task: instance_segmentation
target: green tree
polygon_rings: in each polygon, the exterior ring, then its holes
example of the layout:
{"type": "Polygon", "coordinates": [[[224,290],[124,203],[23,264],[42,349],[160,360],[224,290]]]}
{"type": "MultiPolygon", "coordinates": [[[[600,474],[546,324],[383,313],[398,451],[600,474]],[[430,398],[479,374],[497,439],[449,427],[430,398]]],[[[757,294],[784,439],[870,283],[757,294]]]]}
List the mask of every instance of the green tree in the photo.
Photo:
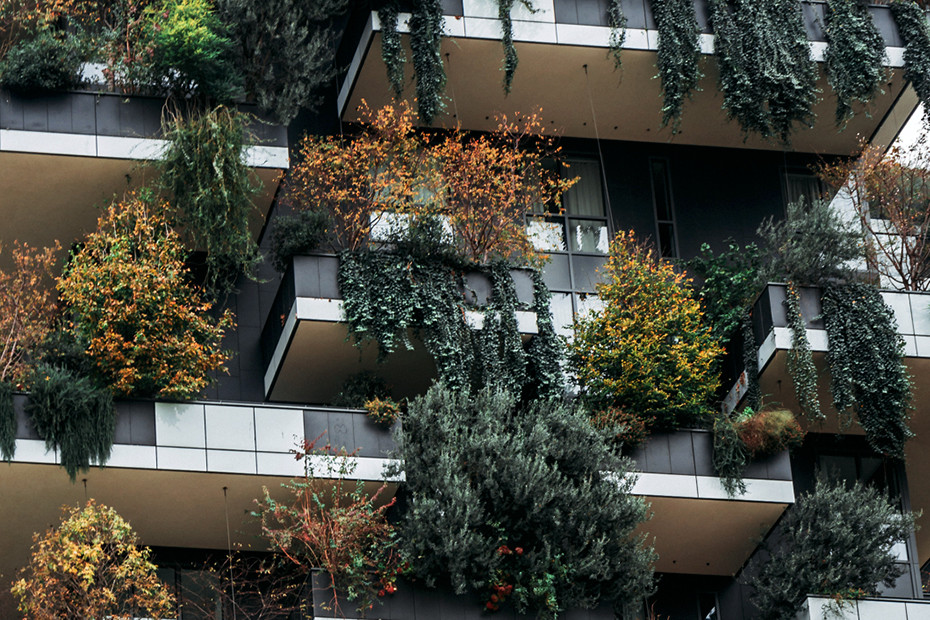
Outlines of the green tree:
{"type": "Polygon", "coordinates": [[[218,0],[217,5],[221,17],[230,29],[230,37],[234,44],[236,63],[244,73],[247,96],[264,109],[274,114],[280,122],[287,124],[296,116],[301,107],[315,107],[319,102],[318,90],[335,76],[333,60],[337,43],[332,21],[348,7],[348,0],[285,0],[270,2],[263,0],[218,0]]]}
{"type": "Polygon", "coordinates": [[[113,509],[90,500],[84,507],[64,508],[64,521],[57,527],[51,528],[43,535],[35,534],[30,562],[20,572],[12,590],[25,620],[51,620],[65,618],[110,618],[118,620],[146,617],[158,619],[174,617],[176,613],[172,597],[166,585],[157,578],[155,565],[149,560],[150,549],[139,546],[138,537],[127,522],[113,509]]]}
{"type": "Polygon", "coordinates": [[[584,416],[559,401],[537,401],[525,410],[516,409],[514,398],[504,392],[485,390],[473,394],[453,392],[438,384],[409,405],[398,455],[403,462],[406,476],[407,509],[400,523],[401,545],[416,574],[428,584],[449,583],[456,592],[472,591],[484,596],[488,610],[511,598],[519,610],[535,610],[544,618],[554,618],[560,610],[575,606],[590,607],[604,601],[628,602],[651,591],[654,553],[634,531],[647,517],[645,501],[630,494],[629,462],[609,450],[602,435],[592,428],[584,416]]]}
{"type": "Polygon", "coordinates": [[[693,298],[689,278],[675,272],[670,264],[658,261],[652,250],[637,242],[632,232],[620,231],[611,245],[610,256],[604,269],[604,281],[597,289],[604,308],[577,321],[574,339],[570,346],[570,358],[584,397],[595,410],[614,407],[661,427],[672,428],[694,421],[706,413],[708,401],[718,385],[714,361],[723,352],[710,329],[704,325],[699,303],[693,298]]]}
{"type": "Polygon", "coordinates": [[[794,617],[807,594],[823,594],[843,598],[876,595],[880,584],[890,587],[903,571],[896,563],[892,548],[897,543],[906,539],[914,530],[914,516],[910,513],[901,514],[880,492],[857,483],[848,485],[842,481],[829,482],[822,478],[816,482],[814,490],[801,496],[782,522],[780,543],[766,557],[758,572],[748,582],[755,589],[753,600],[764,620],[788,620],[794,617]]]}

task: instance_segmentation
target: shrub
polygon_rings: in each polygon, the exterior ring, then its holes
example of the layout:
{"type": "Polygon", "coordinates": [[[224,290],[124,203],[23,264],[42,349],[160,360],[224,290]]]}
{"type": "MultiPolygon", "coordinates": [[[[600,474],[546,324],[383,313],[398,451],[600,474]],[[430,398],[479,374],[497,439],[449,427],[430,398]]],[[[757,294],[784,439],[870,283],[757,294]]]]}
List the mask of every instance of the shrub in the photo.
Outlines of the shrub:
{"type": "Polygon", "coordinates": [[[742,474],[750,458],[745,444],[739,437],[731,414],[720,412],[715,415],[713,427],[713,464],[715,473],[721,478],[721,482],[729,497],[734,497],[745,493],[747,489],[742,474]]]}
{"type": "Polygon", "coordinates": [[[292,215],[276,217],[270,235],[270,252],[272,266],[279,272],[284,273],[289,266],[293,257],[301,255],[314,251],[322,245],[325,239],[329,218],[324,212],[313,210],[304,210],[292,215]]]}
{"type": "Polygon", "coordinates": [[[592,607],[603,601],[629,602],[651,591],[654,553],[634,531],[648,514],[643,499],[630,495],[629,461],[615,455],[582,413],[573,411],[559,401],[537,401],[525,409],[516,409],[514,398],[501,391],[455,393],[438,384],[408,406],[397,457],[404,463],[408,504],[400,523],[401,546],[415,574],[430,586],[448,582],[458,594],[468,590],[484,597],[488,609],[495,609],[502,597],[511,599],[520,612],[535,611],[543,618],[553,618],[570,606],[592,607]]]}
{"type": "Polygon", "coordinates": [[[363,408],[366,402],[375,399],[389,399],[391,388],[382,377],[373,372],[365,370],[349,376],[345,381],[339,394],[333,404],[337,406],[356,408],[363,408]]]}
{"type": "Polygon", "coordinates": [[[393,425],[401,414],[401,405],[389,398],[382,399],[374,398],[365,403],[364,407],[369,418],[379,425],[389,427],[393,425]]]}
{"type": "Polygon", "coordinates": [[[241,272],[251,275],[261,258],[251,232],[250,219],[258,215],[252,200],[262,184],[255,179],[244,161],[245,116],[233,109],[219,106],[187,120],[178,115],[168,121],[164,129],[168,145],[158,166],[162,172],[159,183],[165,193],[172,197],[170,213],[173,224],[183,230],[192,248],[205,251],[207,255],[206,293],[212,297],[219,297],[231,291],[241,272]]]}
{"type": "Polygon", "coordinates": [[[77,84],[83,55],[81,47],[74,38],[63,35],[56,35],[48,31],[42,31],[33,38],[21,41],[12,47],[0,64],[0,85],[12,91],[26,94],[57,90],[66,90],[77,84]]]}
{"type": "Polygon", "coordinates": [[[77,374],[72,371],[42,364],[36,369],[26,409],[39,436],[45,440],[47,450],[58,450],[61,464],[74,482],[78,471],[85,471],[93,464],[104,465],[109,458],[115,433],[116,415],[111,393],[107,390],[98,386],[92,379],[77,374]]]}
{"type": "Polygon", "coordinates": [[[777,454],[785,450],[801,446],[805,434],[792,412],[784,409],[764,410],[757,412],[747,409],[738,418],[735,423],[736,432],[752,458],[777,454]]]}
{"type": "Polygon", "coordinates": [[[877,595],[879,583],[889,588],[904,571],[896,564],[892,546],[910,536],[914,529],[914,516],[910,513],[900,514],[891,502],[874,489],[865,487],[856,481],[850,485],[843,481],[829,482],[822,478],[816,482],[814,491],[801,495],[782,521],[780,542],[762,561],[757,574],[749,578],[749,585],[754,588],[753,601],[760,611],[760,618],[767,620],[786,620],[794,618],[807,594],[844,595],[877,595]]]}
{"type": "Polygon", "coordinates": [[[63,523],[43,534],[34,534],[30,563],[21,570],[12,591],[26,620],[45,620],[49,618],[122,618],[145,617],[158,619],[174,617],[176,613],[173,599],[167,586],[157,578],[156,566],[149,560],[150,549],[139,546],[138,537],[128,524],[113,509],[90,501],[83,507],[63,508],[63,523]]]}
{"type": "Polygon", "coordinates": [[[596,428],[608,431],[613,435],[615,440],[624,447],[634,447],[644,442],[649,433],[650,427],[647,421],[637,415],[628,413],[616,408],[609,408],[605,410],[594,412],[590,417],[592,425],[596,428]]]}
{"type": "Polygon", "coordinates": [[[331,607],[339,615],[338,593],[345,593],[350,600],[357,602],[359,610],[367,609],[378,592],[383,589],[396,590],[395,580],[402,564],[396,550],[394,528],[387,520],[385,514],[395,501],[383,502],[378,499],[385,489],[383,485],[373,494],[369,495],[362,480],[350,482],[355,466],[352,454],[335,454],[316,449],[313,442],[305,442],[296,452],[297,458],[304,461],[305,477],[282,485],[292,496],[288,501],[273,500],[265,487],[263,499],[257,501],[263,536],[267,539],[273,550],[281,553],[306,574],[317,567],[328,573],[332,594],[331,607]],[[314,469],[314,461],[323,463],[322,470],[314,469]]]}
{"type": "Polygon", "coordinates": [[[234,322],[228,310],[217,319],[206,316],[210,307],[190,285],[183,261],[185,253],[179,238],[155,211],[165,210],[165,205],[150,205],[131,195],[126,201],[112,203],[98,221],[98,230],[88,236],[82,249],[75,253],[58,283],[58,289],[71,314],[73,333],[87,343],[87,351],[97,371],[117,396],[155,396],[165,398],[190,398],[201,392],[209,382],[208,373],[222,368],[228,356],[219,348],[224,333],[234,322]]]}
{"type": "Polygon", "coordinates": [[[658,262],[653,252],[637,242],[632,233],[619,232],[612,244],[610,256],[604,269],[604,280],[597,289],[604,308],[576,322],[575,337],[570,346],[570,358],[584,397],[595,410],[614,407],[641,418],[649,425],[665,428],[673,428],[696,421],[706,414],[708,400],[715,392],[718,380],[715,371],[715,360],[723,352],[709,329],[703,325],[699,303],[693,298],[687,277],[676,273],[670,264],[658,262]]]}

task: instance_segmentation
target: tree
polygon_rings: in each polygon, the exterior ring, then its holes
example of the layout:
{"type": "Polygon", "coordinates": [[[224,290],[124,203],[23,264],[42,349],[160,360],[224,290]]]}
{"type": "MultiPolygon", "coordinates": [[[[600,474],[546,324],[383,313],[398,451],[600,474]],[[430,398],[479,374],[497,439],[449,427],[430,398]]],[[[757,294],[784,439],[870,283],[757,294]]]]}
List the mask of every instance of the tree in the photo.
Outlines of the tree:
{"type": "Polygon", "coordinates": [[[8,271],[0,270],[0,352],[0,383],[11,382],[22,388],[30,372],[30,354],[40,345],[51,330],[57,307],[52,279],[52,274],[60,247],[59,243],[50,248],[31,248],[28,244],[14,243],[11,252],[12,269],[8,271]]]}
{"type": "Polygon", "coordinates": [[[217,7],[221,18],[230,27],[230,38],[234,41],[237,63],[245,77],[247,95],[264,109],[274,114],[282,124],[288,124],[297,114],[301,107],[315,107],[319,102],[318,90],[335,76],[333,61],[337,41],[332,22],[348,7],[347,0],[287,0],[272,2],[261,0],[218,0],[217,7]]]}
{"type": "Polygon", "coordinates": [[[892,547],[909,536],[914,531],[914,516],[910,513],[901,513],[878,491],[855,482],[850,485],[841,480],[832,482],[819,477],[813,491],[801,495],[780,526],[782,535],[779,545],[771,550],[756,574],[748,582],[754,589],[753,601],[765,620],[788,620],[794,617],[807,594],[824,594],[841,599],[877,595],[880,583],[889,588],[904,571],[896,563],[892,547]]]}
{"type": "Polygon", "coordinates": [[[818,173],[826,183],[839,188],[842,195],[850,200],[854,211],[853,217],[861,226],[865,234],[865,254],[870,271],[877,274],[883,282],[897,289],[922,291],[930,289],[930,149],[924,136],[918,142],[906,149],[896,145],[887,151],[875,145],[864,145],[859,157],[823,166],[818,173]]]}
{"type": "Polygon", "coordinates": [[[99,618],[127,620],[140,617],[169,618],[175,615],[174,601],[166,585],[157,578],[155,565],[149,560],[150,550],[138,545],[138,537],[127,522],[113,509],[90,500],[84,507],[63,508],[63,523],[43,534],[34,534],[31,561],[19,572],[19,579],[13,584],[12,591],[26,620],[45,620],[99,618]]]}
{"type": "Polygon", "coordinates": [[[219,348],[224,333],[234,322],[228,310],[215,320],[207,315],[211,307],[188,282],[189,276],[184,266],[185,251],[178,236],[159,213],[168,208],[166,204],[151,204],[132,194],[125,201],[112,203],[98,220],[98,230],[88,236],[82,249],[75,253],[58,283],[58,290],[70,313],[72,331],[87,342],[87,352],[99,373],[117,396],[155,396],[165,398],[190,398],[201,392],[209,382],[208,372],[222,369],[228,355],[219,348]]]}
{"type": "Polygon", "coordinates": [[[717,388],[715,361],[722,351],[711,330],[705,325],[698,301],[693,298],[689,278],[676,272],[671,265],[657,260],[653,251],[637,241],[632,232],[620,231],[611,245],[610,256],[604,268],[604,281],[597,289],[603,308],[576,322],[574,339],[570,346],[570,358],[585,400],[597,411],[614,407],[640,418],[650,426],[674,428],[696,420],[706,413],[708,401],[717,388]]]}
{"type": "Polygon", "coordinates": [[[452,392],[439,383],[409,405],[397,457],[405,464],[407,509],[400,522],[401,546],[415,574],[430,586],[448,582],[457,593],[471,591],[483,596],[487,609],[494,610],[506,599],[512,599],[519,611],[533,610],[546,619],[571,606],[592,607],[601,602],[627,603],[650,592],[655,554],[634,531],[647,517],[645,501],[630,494],[629,462],[610,451],[601,435],[591,427],[583,414],[558,401],[537,401],[524,410],[516,408],[514,397],[501,391],[452,392]]]}

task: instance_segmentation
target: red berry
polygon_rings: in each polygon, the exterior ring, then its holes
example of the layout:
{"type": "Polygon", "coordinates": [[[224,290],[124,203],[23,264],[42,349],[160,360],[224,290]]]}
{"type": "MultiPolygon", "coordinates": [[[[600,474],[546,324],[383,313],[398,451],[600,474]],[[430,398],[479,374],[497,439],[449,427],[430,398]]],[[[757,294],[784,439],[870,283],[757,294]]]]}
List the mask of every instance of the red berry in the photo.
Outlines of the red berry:
{"type": "Polygon", "coordinates": [[[378,594],[379,597],[384,597],[385,595],[385,589],[384,591],[383,589],[379,591],[378,594]]]}
{"type": "Polygon", "coordinates": [[[494,606],[493,602],[490,601],[486,603],[486,608],[489,610],[494,610],[495,606],[494,606]]]}
{"type": "Polygon", "coordinates": [[[517,547],[516,546],[515,551],[517,555],[522,555],[523,553],[523,548],[521,547],[517,547]]]}

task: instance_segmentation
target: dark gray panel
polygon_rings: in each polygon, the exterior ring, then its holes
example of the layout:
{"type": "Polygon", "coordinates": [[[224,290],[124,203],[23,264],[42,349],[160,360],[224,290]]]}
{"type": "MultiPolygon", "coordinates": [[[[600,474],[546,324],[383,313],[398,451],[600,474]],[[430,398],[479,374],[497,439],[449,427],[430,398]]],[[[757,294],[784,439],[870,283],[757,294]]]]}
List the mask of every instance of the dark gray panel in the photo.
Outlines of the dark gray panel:
{"type": "Polygon", "coordinates": [[[744,478],[753,479],[768,479],[768,470],[765,461],[756,460],[751,462],[744,468],[743,475],[744,478]]]}
{"type": "Polygon", "coordinates": [[[148,401],[139,401],[134,404],[132,415],[131,434],[131,443],[134,445],[148,445],[152,446],[156,445],[155,422],[155,406],[154,402],[148,401]]]}
{"type": "Polygon", "coordinates": [[[355,439],[353,418],[354,414],[346,412],[329,411],[328,414],[329,423],[328,438],[328,442],[334,449],[338,450],[343,448],[350,452],[356,449],[358,445],[355,439]]]}
{"type": "Polygon", "coordinates": [[[802,2],[801,4],[805,27],[807,31],[809,40],[814,41],[826,41],[826,37],[823,28],[825,21],[825,5],[820,3],[810,3],[802,2]]]}
{"type": "Polygon", "coordinates": [[[414,605],[415,603],[414,617],[418,620],[437,619],[441,618],[441,605],[442,595],[437,591],[430,589],[418,589],[415,598],[414,605]]]}
{"type": "Polygon", "coordinates": [[[464,12],[463,5],[463,0],[441,0],[442,12],[446,15],[462,16],[464,12]]]}
{"type": "Polygon", "coordinates": [[[83,94],[73,93],[70,97],[72,131],[77,134],[92,135],[96,133],[96,109],[95,96],[91,94],[83,94]]]}
{"type": "Polygon", "coordinates": [[[877,29],[882,36],[887,47],[903,47],[903,43],[891,13],[887,6],[871,6],[869,11],[877,29]]]}
{"type": "Polygon", "coordinates": [[[646,466],[645,471],[651,473],[672,473],[670,455],[668,436],[667,434],[656,434],[649,438],[645,444],[646,466]]]}
{"type": "Polygon", "coordinates": [[[295,293],[299,297],[341,298],[338,291],[338,257],[331,255],[314,255],[312,256],[295,256],[293,261],[295,293]]]}
{"type": "Polygon", "coordinates": [[[23,101],[23,115],[24,129],[28,131],[48,131],[48,109],[44,99],[31,99],[23,101]]]}
{"type": "Polygon", "coordinates": [[[146,134],[145,111],[143,106],[139,104],[138,100],[133,98],[128,98],[120,102],[119,109],[119,123],[120,127],[118,135],[126,137],[144,137],[146,134]]]}
{"type": "Polygon", "coordinates": [[[695,475],[695,463],[690,432],[682,431],[668,435],[668,439],[671,468],[671,473],[676,474],[695,475]]]}
{"type": "Polygon", "coordinates": [[[792,481],[791,461],[789,452],[785,451],[766,459],[767,475],[768,479],[775,480],[781,480],[792,481]]]}
{"type": "Polygon", "coordinates": [[[884,597],[905,598],[909,599],[914,598],[915,594],[911,585],[909,566],[907,563],[895,562],[896,566],[904,570],[904,574],[901,575],[890,588],[886,587],[882,584],[878,584],[880,596],[884,597]]]}
{"type": "Polygon", "coordinates": [[[13,401],[14,411],[17,423],[16,438],[21,439],[41,439],[35,429],[31,419],[25,412],[25,407],[27,400],[26,395],[13,395],[13,401]]]}
{"type": "Polygon", "coordinates": [[[312,409],[304,410],[304,427],[305,439],[312,442],[318,440],[320,446],[330,442],[328,412],[324,410],[312,409]]]}
{"type": "Polygon", "coordinates": [[[115,407],[117,414],[114,436],[114,443],[121,444],[132,444],[131,438],[132,412],[131,402],[118,402],[115,407]]]}
{"type": "Polygon", "coordinates": [[[377,457],[381,456],[378,446],[379,444],[379,436],[387,432],[387,430],[371,421],[366,414],[350,414],[353,428],[354,448],[358,450],[358,455],[365,457],[377,457]]]}
{"type": "MultiPolygon", "coordinates": [[[[575,23],[586,25],[599,25],[604,26],[608,25],[607,13],[609,0],[576,0],[577,21],[575,23]]],[[[624,2],[623,10],[626,11],[628,2],[624,2]]]]}
{"type": "Polygon", "coordinates": [[[602,269],[606,261],[606,257],[598,256],[580,256],[576,255],[572,257],[572,264],[574,279],[575,290],[579,292],[595,292],[596,284],[602,280],[602,276],[597,272],[602,269]]]}
{"type": "Polygon", "coordinates": [[[555,20],[558,23],[573,24],[578,24],[578,19],[577,2],[574,0],[554,0],[554,10],[555,20]]]}
{"type": "Polygon", "coordinates": [[[707,34],[711,34],[712,30],[710,17],[711,11],[707,0],[695,0],[694,4],[695,10],[695,16],[699,27],[702,33],[707,34]]]}
{"type": "Polygon", "coordinates": [[[695,468],[695,474],[701,476],[715,476],[713,461],[713,438],[711,432],[690,432],[691,436],[695,468]]]}
{"type": "Polygon", "coordinates": [[[23,121],[23,114],[22,101],[18,98],[12,96],[9,91],[0,91],[0,129],[21,130],[24,128],[23,121]]]}
{"type": "Polygon", "coordinates": [[[534,285],[532,272],[528,270],[518,269],[513,269],[510,273],[513,281],[518,302],[527,306],[533,305],[534,291],[534,285]]]}
{"type": "Polygon", "coordinates": [[[73,96],[67,95],[53,95],[45,98],[47,106],[47,121],[48,131],[62,133],[73,133],[72,112],[72,108],[71,103],[73,96]]]}
{"type": "Polygon", "coordinates": [[[158,137],[162,135],[161,126],[161,119],[164,103],[161,99],[153,98],[135,98],[134,103],[139,109],[142,121],[142,135],[146,137],[158,137]]]}
{"type": "Polygon", "coordinates": [[[646,461],[645,448],[642,444],[633,449],[629,456],[629,457],[634,463],[634,469],[638,471],[644,471],[646,461]]]}
{"type": "Polygon", "coordinates": [[[470,306],[486,306],[492,292],[492,285],[489,277],[483,273],[477,272],[465,273],[465,287],[462,293],[466,304],[470,306]]]}
{"type": "Polygon", "coordinates": [[[115,96],[101,96],[97,99],[96,106],[96,130],[99,135],[110,136],[120,136],[120,98],[115,96]]]}
{"type": "Polygon", "coordinates": [[[635,0],[631,0],[630,7],[630,11],[627,13],[626,3],[624,3],[624,8],[625,14],[634,16],[636,20],[635,23],[640,25],[630,25],[635,22],[628,17],[627,27],[653,29],[657,28],[650,0],[645,0],[639,3],[635,0]]]}
{"type": "Polygon", "coordinates": [[[550,255],[550,260],[546,263],[542,269],[542,273],[543,281],[550,290],[557,291],[571,291],[571,277],[569,263],[569,256],[560,254],[550,255]]]}
{"type": "Polygon", "coordinates": [[[825,329],[825,325],[821,316],[822,312],[821,289],[808,287],[800,287],[799,292],[801,312],[806,321],[806,327],[813,329],[825,329]]]}
{"type": "Polygon", "coordinates": [[[768,305],[771,315],[772,326],[777,327],[786,327],[788,324],[785,303],[788,288],[784,285],[768,285],[764,299],[768,297],[768,305]]]}

